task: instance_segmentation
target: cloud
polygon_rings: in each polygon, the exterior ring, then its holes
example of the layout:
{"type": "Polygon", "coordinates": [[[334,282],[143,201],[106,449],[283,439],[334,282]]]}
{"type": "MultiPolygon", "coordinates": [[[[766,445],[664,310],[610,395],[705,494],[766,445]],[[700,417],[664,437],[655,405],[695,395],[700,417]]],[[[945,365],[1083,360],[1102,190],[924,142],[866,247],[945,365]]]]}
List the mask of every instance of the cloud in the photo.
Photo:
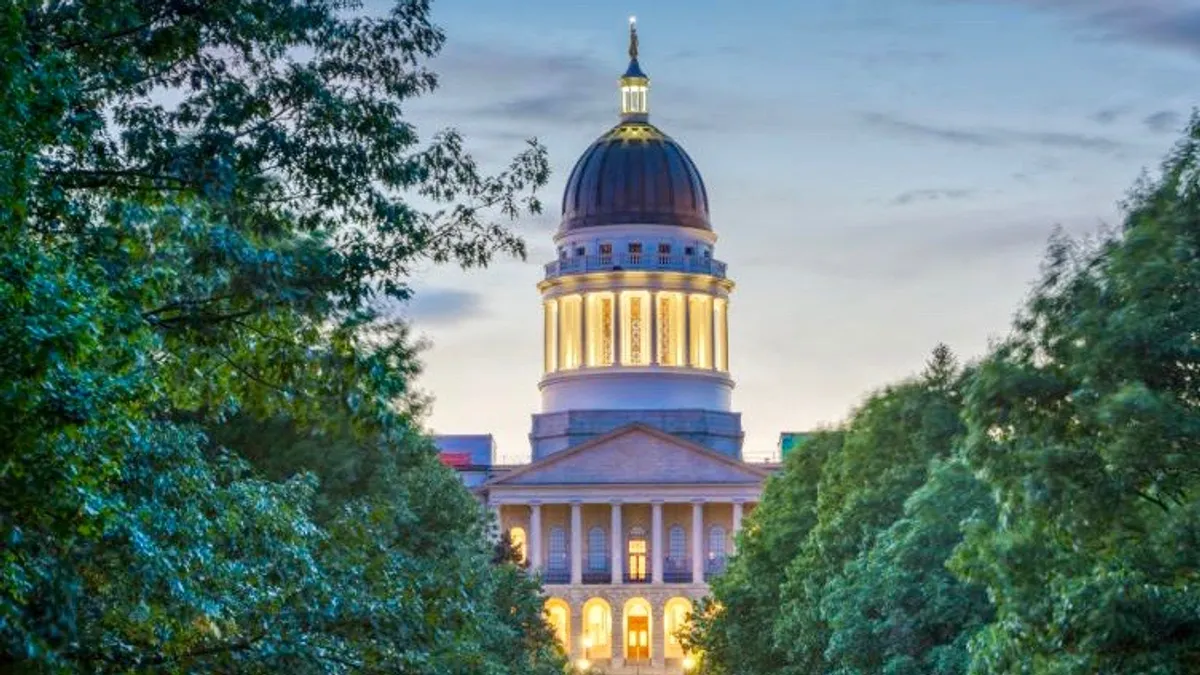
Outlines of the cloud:
{"type": "Polygon", "coordinates": [[[974,190],[958,188],[946,188],[944,189],[925,189],[909,190],[898,195],[890,201],[894,205],[908,205],[916,202],[954,200],[965,199],[975,194],[974,190]]]}
{"type": "Polygon", "coordinates": [[[1112,124],[1129,112],[1126,107],[1113,107],[1100,110],[1089,116],[1092,121],[1102,124],[1112,124]]]}
{"type": "Polygon", "coordinates": [[[1102,39],[1130,41],[1154,46],[1176,48],[1200,57],[1200,5],[1193,0],[985,0],[994,3],[1019,4],[1039,10],[1064,14],[1099,32],[1102,39]]]}
{"type": "Polygon", "coordinates": [[[406,315],[416,323],[428,325],[449,325],[482,316],[487,312],[483,296],[477,292],[447,288],[426,288],[416,290],[406,308],[406,315]]]}
{"type": "Polygon", "coordinates": [[[871,112],[862,115],[862,120],[869,126],[892,133],[979,147],[990,147],[1037,146],[1057,149],[1076,150],[1115,155],[1122,153],[1126,148],[1126,144],[1107,137],[1069,132],[1045,131],[1030,131],[992,127],[962,128],[935,125],[910,121],[885,113],[871,112]]]}
{"type": "Polygon", "coordinates": [[[1156,133],[1167,133],[1177,131],[1182,123],[1182,119],[1181,115],[1173,111],[1162,110],[1154,113],[1146,117],[1143,122],[1147,128],[1156,133]]]}

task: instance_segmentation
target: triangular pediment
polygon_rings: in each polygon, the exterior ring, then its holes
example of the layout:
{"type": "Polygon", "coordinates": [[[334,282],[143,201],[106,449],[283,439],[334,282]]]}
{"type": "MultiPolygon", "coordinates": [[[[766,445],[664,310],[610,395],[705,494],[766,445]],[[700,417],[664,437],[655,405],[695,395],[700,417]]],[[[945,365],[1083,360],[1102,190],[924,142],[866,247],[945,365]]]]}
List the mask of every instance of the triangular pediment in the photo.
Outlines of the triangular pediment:
{"type": "Polygon", "coordinates": [[[555,454],[523,467],[493,481],[491,485],[646,484],[736,484],[761,483],[767,475],[765,471],[690,442],[641,424],[632,424],[555,454]]]}

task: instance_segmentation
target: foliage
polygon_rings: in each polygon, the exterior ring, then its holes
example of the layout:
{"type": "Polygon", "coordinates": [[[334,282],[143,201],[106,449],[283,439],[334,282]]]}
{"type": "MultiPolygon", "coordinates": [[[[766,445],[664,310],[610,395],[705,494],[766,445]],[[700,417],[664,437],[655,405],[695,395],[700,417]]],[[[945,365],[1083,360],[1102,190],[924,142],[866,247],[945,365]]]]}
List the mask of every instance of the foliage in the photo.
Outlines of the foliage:
{"type": "Polygon", "coordinates": [[[987,518],[987,496],[958,465],[937,463],[951,457],[964,432],[959,416],[962,386],[969,380],[946,347],[938,346],[923,376],[882,390],[868,399],[841,429],[823,432],[788,458],[783,474],[770,481],[760,505],[752,514],[727,573],[714,584],[712,598],[700,608],[691,639],[705,653],[704,670],[711,673],[908,672],[949,672],[966,658],[964,632],[968,634],[987,616],[988,606],[979,589],[967,589],[941,565],[960,537],[959,520],[974,516],[987,518]]]}
{"type": "Polygon", "coordinates": [[[422,0],[400,0],[389,12],[369,14],[349,0],[15,1],[0,9],[0,466],[0,645],[0,669],[19,672],[276,672],[547,673],[561,670],[534,585],[512,565],[492,562],[483,513],[417,430],[423,401],[411,385],[419,366],[404,326],[382,320],[373,309],[381,298],[406,299],[405,278],[417,264],[453,262],[470,268],[524,249],[502,220],[541,208],[531,192],[547,179],[544,152],[534,143],[495,177],[483,174],[454,132],[442,132],[424,147],[401,113],[406,101],[432,89],[437,79],[422,66],[444,43],[422,0]]]}
{"type": "Polygon", "coordinates": [[[1195,117],[1184,140],[1166,160],[1157,181],[1144,180],[1130,195],[1124,227],[1089,248],[1058,238],[1051,247],[1042,280],[1019,318],[1013,335],[989,356],[971,389],[966,414],[970,427],[968,459],[997,491],[1002,517],[994,527],[978,526],[954,560],[963,576],[986,584],[997,603],[998,619],[975,643],[974,672],[1105,673],[1188,673],[1200,670],[1200,593],[1195,586],[1200,568],[1200,504],[1200,342],[1200,117],[1195,117]]]}

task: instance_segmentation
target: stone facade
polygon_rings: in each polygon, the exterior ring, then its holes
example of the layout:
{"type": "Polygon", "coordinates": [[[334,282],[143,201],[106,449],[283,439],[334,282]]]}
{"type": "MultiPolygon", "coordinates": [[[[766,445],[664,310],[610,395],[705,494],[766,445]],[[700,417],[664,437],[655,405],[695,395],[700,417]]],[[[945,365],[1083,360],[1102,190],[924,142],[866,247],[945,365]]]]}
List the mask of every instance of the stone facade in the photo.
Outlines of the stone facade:
{"type": "Polygon", "coordinates": [[[534,414],[530,438],[533,459],[537,460],[552,454],[575,446],[633,423],[642,423],[731,457],[739,457],[742,449],[743,435],[740,412],[694,410],[574,410],[561,412],[534,414]]]}

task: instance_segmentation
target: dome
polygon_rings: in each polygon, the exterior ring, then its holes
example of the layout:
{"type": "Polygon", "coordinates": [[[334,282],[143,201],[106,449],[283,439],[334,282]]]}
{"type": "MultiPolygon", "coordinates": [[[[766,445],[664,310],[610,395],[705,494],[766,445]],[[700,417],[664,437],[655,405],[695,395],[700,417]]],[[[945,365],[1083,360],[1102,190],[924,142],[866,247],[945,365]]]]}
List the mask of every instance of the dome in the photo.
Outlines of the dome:
{"type": "Polygon", "coordinates": [[[641,119],[626,119],[595,141],[576,163],[566,183],[563,200],[560,233],[589,227],[622,224],[651,224],[711,230],[707,195],[701,176],[694,163],[680,145],[656,127],[641,119]]]}

